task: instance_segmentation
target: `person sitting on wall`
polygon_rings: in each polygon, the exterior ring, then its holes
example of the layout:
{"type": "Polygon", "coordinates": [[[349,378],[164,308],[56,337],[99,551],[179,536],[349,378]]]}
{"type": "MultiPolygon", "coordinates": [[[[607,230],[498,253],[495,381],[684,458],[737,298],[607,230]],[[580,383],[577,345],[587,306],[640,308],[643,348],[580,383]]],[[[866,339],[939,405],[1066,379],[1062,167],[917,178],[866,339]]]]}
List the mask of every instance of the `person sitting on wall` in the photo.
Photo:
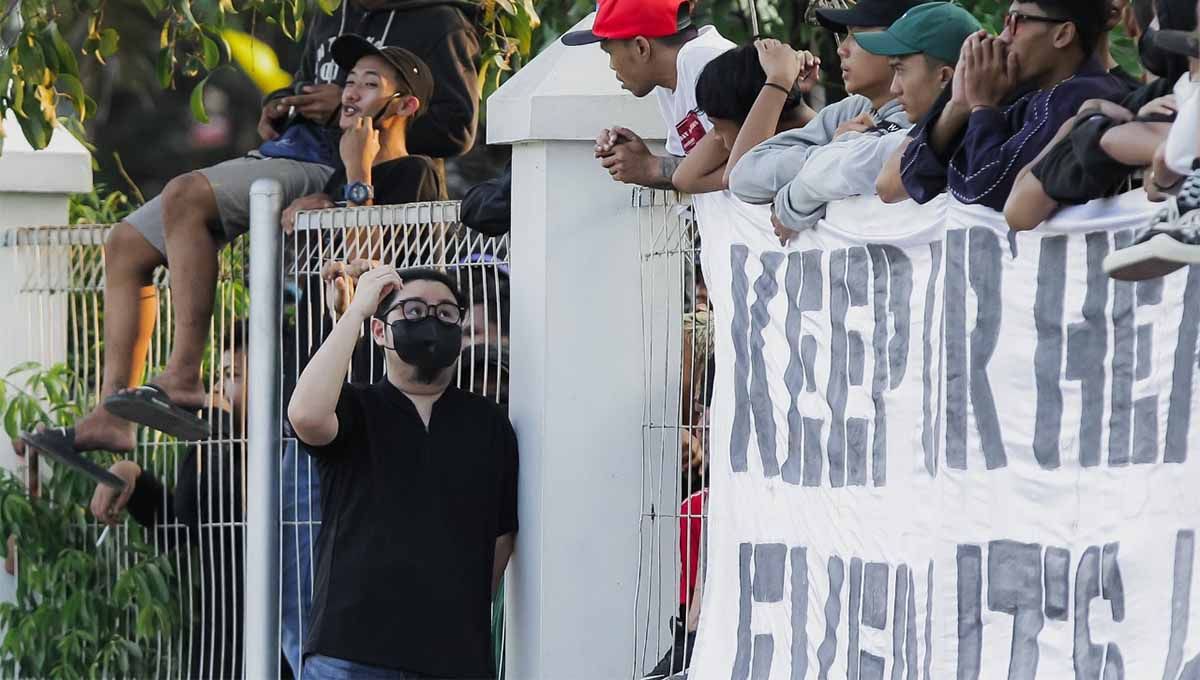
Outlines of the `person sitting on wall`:
{"type": "MultiPolygon", "coordinates": [[[[407,50],[395,47],[378,48],[368,40],[356,35],[346,35],[337,39],[332,46],[333,57],[348,74],[342,93],[338,124],[342,131],[339,149],[342,164],[326,181],[323,191],[298,198],[282,212],[282,228],[289,234],[294,228],[296,214],[301,211],[331,208],[341,204],[350,207],[380,204],[386,205],[438,200],[445,197],[444,185],[433,160],[425,156],[408,154],[407,130],[425,111],[436,87],[428,64],[407,50]]],[[[365,238],[356,238],[354,243],[345,244],[347,261],[371,256],[365,238]]],[[[357,236],[360,230],[350,230],[348,236],[357,236]]]]}
{"type": "Polygon", "coordinates": [[[738,160],[729,175],[729,187],[733,194],[746,203],[763,205],[775,202],[780,193],[801,171],[813,150],[830,142],[846,133],[885,129],[891,131],[910,124],[901,106],[890,92],[892,73],[887,57],[864,51],[856,39],[860,35],[885,30],[917,3],[912,0],[897,2],[890,0],[863,0],[850,9],[817,9],[817,16],[821,24],[837,35],[843,79],[850,96],[821,110],[809,124],[770,138],[750,149],[738,160]]]}
{"type": "Polygon", "coordinates": [[[89,508],[95,519],[110,527],[118,526],[125,511],[140,525],[155,531],[164,547],[174,548],[184,536],[187,543],[199,550],[198,566],[204,615],[192,627],[189,678],[242,678],[243,650],[240,626],[243,610],[244,538],[244,431],[247,397],[246,323],[238,321],[220,358],[221,376],[212,399],[221,407],[213,410],[215,426],[211,441],[192,443],[176,467],[174,488],[168,490],[150,469],[144,469],[132,460],[119,460],[108,469],[125,483],[122,492],[103,482],[96,486],[89,508]]]}
{"type": "Polygon", "coordinates": [[[906,130],[928,113],[941,92],[952,80],[963,42],[982,27],[966,9],[947,2],[928,2],[912,8],[886,30],[859,34],[856,38],[857,45],[867,53],[887,58],[893,74],[889,92],[908,118],[900,128],[878,127],[860,132],[845,133],[830,143],[812,149],[797,176],[780,189],[774,201],[776,232],[784,231],[784,243],[798,231],[813,228],[823,216],[829,202],[853,196],[874,194],[877,180],[885,163],[908,137],[906,130]]]}
{"type": "Polygon", "coordinates": [[[1179,105],[1194,93],[1187,54],[1175,54],[1169,45],[1161,45],[1162,38],[1170,39],[1175,31],[1194,31],[1197,25],[1196,4],[1191,0],[1158,0],[1153,24],[1147,26],[1138,45],[1144,68],[1158,76],[1156,80],[1135,90],[1118,104],[1101,100],[1085,102],[1077,115],[1063,124],[1052,142],[1020,173],[1005,207],[1005,217],[1013,230],[1033,229],[1048,218],[1062,205],[1076,205],[1121,192],[1131,184],[1139,170],[1150,165],[1155,152],[1166,138],[1179,105]]]}
{"type": "Polygon", "coordinates": [[[439,93],[429,103],[430,113],[406,136],[410,152],[445,157],[462,153],[472,145],[477,110],[476,65],[479,39],[459,8],[449,4],[415,3],[374,0],[348,0],[330,15],[318,12],[310,28],[295,91],[279,91],[267,97],[258,126],[264,143],[246,156],[174,178],[160,194],[113,228],[105,244],[104,374],[100,391],[103,402],[68,429],[27,433],[22,442],[60,458],[86,450],[133,451],[136,422],[188,441],[208,437],[209,425],[194,415],[207,398],[201,379],[202,359],[209,335],[220,248],[248,230],[249,222],[249,189],[254,180],[268,176],[281,182],[285,203],[322,189],[337,165],[333,143],[337,130],[326,125],[339,109],[343,70],[332,57],[330,44],[349,27],[378,45],[403,45],[421,56],[438,75],[439,93]],[[129,390],[139,383],[158,309],[157,291],[152,280],[157,267],[169,264],[174,310],[173,347],[165,369],[148,384],[129,390]]]}
{"type": "Polygon", "coordinates": [[[287,408],[288,420],[320,470],[323,527],[319,538],[312,624],[305,647],[304,678],[397,677],[397,673],[437,677],[495,678],[489,631],[492,596],[512,552],[517,525],[517,442],[509,420],[494,400],[452,387],[463,342],[462,324],[466,301],[446,274],[430,269],[397,270],[383,264],[360,276],[354,300],[301,374],[287,408]],[[346,384],[346,371],[364,322],[369,320],[373,342],[386,349],[386,378],[372,384],[346,384]]]}
{"type": "Polygon", "coordinates": [[[880,176],[880,197],[891,203],[911,197],[923,205],[947,189],[956,201],[1002,210],[1018,172],[1048,144],[1061,124],[1075,114],[1083,102],[1090,99],[1116,100],[1128,93],[1128,84],[1106,72],[1093,55],[1108,14],[1108,0],[1015,0],[1006,15],[1004,31],[994,38],[981,31],[965,41],[949,93],[911,133],[913,140],[902,151],[902,162],[889,164],[890,172],[899,172],[900,178],[880,176]],[[1016,94],[1016,100],[1008,106],[1001,105],[1016,94]]]}
{"type": "Polygon", "coordinates": [[[690,3],[686,0],[601,0],[592,29],[567,33],[561,38],[564,44],[574,46],[598,43],[609,56],[609,65],[624,88],[639,98],[654,94],[667,129],[666,157],[652,154],[643,139],[633,131],[619,126],[602,130],[597,139],[595,155],[615,181],[662,189],[674,188],[672,178],[683,157],[691,152],[713,126],[707,117],[696,110],[696,81],[707,62],[735,46],[711,26],[697,28],[692,22],[690,3]]]}

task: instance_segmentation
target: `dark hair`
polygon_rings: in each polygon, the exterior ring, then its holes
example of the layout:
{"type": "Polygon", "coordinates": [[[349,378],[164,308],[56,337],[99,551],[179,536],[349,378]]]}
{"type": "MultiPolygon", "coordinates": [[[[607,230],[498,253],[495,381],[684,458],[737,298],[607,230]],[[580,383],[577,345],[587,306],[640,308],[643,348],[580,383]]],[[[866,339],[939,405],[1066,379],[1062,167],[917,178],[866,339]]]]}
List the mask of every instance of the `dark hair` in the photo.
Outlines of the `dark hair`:
{"type": "MultiPolygon", "coordinates": [[[[756,98],[766,83],[766,75],[761,65],[755,47],[751,44],[729,50],[712,59],[704,68],[696,84],[696,99],[698,108],[709,116],[741,123],[745,121],[756,98]]],[[[793,88],[784,105],[785,112],[801,104],[801,95],[793,88]]]]}
{"type": "Polygon", "coordinates": [[[1041,8],[1047,15],[1067,20],[1075,25],[1079,44],[1084,53],[1085,58],[1090,58],[1095,50],[1100,37],[1104,31],[1109,13],[1109,0],[1028,0],[1041,8]]]}
{"type": "MultiPolygon", "coordinates": [[[[448,288],[459,306],[465,306],[463,295],[453,278],[444,272],[431,268],[419,267],[398,270],[399,277],[406,283],[423,280],[440,283],[448,288]]],[[[386,296],[377,308],[375,314],[377,318],[386,321],[387,314],[395,304],[401,292],[400,290],[396,290],[386,296]]]]}

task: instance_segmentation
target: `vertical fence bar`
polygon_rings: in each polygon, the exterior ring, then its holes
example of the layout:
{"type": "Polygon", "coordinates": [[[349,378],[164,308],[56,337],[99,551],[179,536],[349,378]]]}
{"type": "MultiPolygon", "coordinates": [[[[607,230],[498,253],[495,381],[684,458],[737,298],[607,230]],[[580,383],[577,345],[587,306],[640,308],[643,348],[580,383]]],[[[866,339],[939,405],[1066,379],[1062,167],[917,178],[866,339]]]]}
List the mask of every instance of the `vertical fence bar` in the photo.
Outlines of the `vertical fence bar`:
{"type": "Polygon", "coordinates": [[[280,541],[278,479],[280,464],[281,423],[281,396],[279,385],[282,369],[279,349],[281,326],[280,310],[282,290],[280,216],[282,205],[282,191],[278,180],[259,179],[251,186],[249,288],[250,292],[248,421],[246,500],[247,506],[244,641],[246,679],[267,680],[279,677],[279,575],[280,541]]]}

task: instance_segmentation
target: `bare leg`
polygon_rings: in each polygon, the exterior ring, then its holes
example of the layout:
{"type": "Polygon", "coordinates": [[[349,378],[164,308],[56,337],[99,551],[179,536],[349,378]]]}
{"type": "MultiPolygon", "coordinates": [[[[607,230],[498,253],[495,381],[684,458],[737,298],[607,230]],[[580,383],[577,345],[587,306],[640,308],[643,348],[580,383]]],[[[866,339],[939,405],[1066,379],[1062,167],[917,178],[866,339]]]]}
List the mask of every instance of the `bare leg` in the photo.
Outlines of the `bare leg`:
{"type": "MultiPolygon", "coordinates": [[[[166,263],[165,258],[129,223],[121,222],[112,230],[105,244],[104,339],[105,354],[100,400],[122,388],[140,384],[157,312],[158,302],[152,276],[155,268],[166,263]]],[[[77,450],[93,450],[130,451],[135,443],[135,429],[132,423],[112,415],[99,405],[75,424],[77,450]]]]}
{"type": "Polygon", "coordinates": [[[208,394],[203,385],[201,373],[203,354],[207,343],[213,310],[218,269],[218,245],[208,226],[218,219],[216,200],[211,185],[203,175],[194,172],[180,176],[168,184],[163,193],[164,219],[174,315],[174,334],[172,351],[163,373],[154,379],[154,383],[163,389],[176,405],[189,409],[198,409],[206,403],[208,394]]]}

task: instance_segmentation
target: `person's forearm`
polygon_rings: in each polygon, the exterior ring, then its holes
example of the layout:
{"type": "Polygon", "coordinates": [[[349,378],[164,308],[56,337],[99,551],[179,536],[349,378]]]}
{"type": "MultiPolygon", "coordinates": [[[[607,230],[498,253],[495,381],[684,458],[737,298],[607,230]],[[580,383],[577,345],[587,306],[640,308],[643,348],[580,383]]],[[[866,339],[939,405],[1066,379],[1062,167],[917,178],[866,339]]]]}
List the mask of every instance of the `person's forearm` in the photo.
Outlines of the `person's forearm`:
{"type": "Polygon", "coordinates": [[[702,139],[688,156],[684,158],[675,171],[672,180],[674,187],[680,191],[693,194],[706,193],[725,189],[724,179],[725,163],[728,153],[721,139],[714,134],[710,133],[702,139]]]}
{"type": "Polygon", "coordinates": [[[909,195],[903,184],[901,173],[902,158],[906,150],[912,142],[912,137],[905,139],[897,150],[886,161],[876,181],[876,191],[881,200],[885,203],[897,203],[908,199],[909,195]]]}
{"type": "Polygon", "coordinates": [[[1101,149],[1109,156],[1115,160],[1126,165],[1141,167],[1149,165],[1153,160],[1154,152],[1167,137],[1171,124],[1135,121],[1112,127],[1106,131],[1100,139],[1101,149]]]}
{"type": "Polygon", "coordinates": [[[1034,229],[1051,216],[1060,204],[1047,194],[1041,181],[1030,169],[1034,165],[1031,163],[1018,177],[1004,207],[1004,215],[1011,230],[1018,231],[1034,229]]]}
{"type": "Polygon", "coordinates": [[[673,183],[672,177],[684,159],[669,155],[667,156],[654,156],[658,170],[658,174],[652,177],[647,178],[643,185],[650,188],[667,190],[676,188],[673,183]]]}
{"type": "Polygon", "coordinates": [[[933,126],[929,136],[930,145],[938,154],[945,156],[949,154],[953,142],[967,125],[971,111],[964,105],[951,101],[945,107],[933,126]]]}
{"type": "Polygon", "coordinates": [[[728,176],[733,166],[751,149],[775,135],[786,99],[788,95],[778,88],[765,86],[760,91],[730,151],[725,173],[724,182],[728,185],[728,176]]]}
{"type": "Polygon", "coordinates": [[[360,336],[360,328],[365,320],[361,313],[352,308],[338,322],[300,375],[288,406],[288,417],[301,439],[307,441],[302,430],[308,427],[319,427],[334,415],[351,358],[360,336]]]}

